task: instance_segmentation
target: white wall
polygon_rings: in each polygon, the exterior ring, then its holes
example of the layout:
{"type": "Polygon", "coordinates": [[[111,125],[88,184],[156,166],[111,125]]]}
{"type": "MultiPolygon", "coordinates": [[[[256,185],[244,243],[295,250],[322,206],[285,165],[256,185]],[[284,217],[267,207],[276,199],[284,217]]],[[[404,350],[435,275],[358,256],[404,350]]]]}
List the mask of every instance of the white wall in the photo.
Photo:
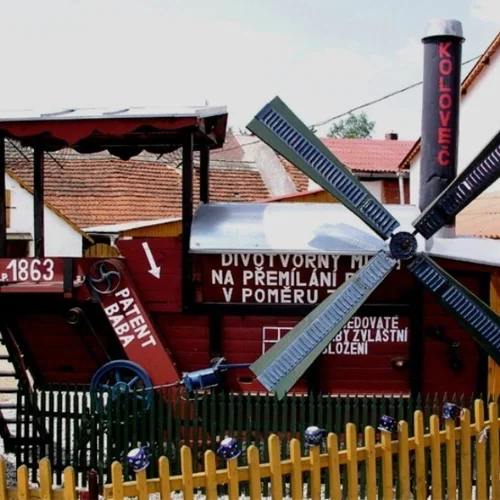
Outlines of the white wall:
{"type": "MultiPolygon", "coordinates": [[[[500,129],[500,123],[498,118],[500,114],[500,49],[490,60],[490,64],[486,66],[461,100],[460,111],[458,169],[459,173],[465,169],[482,149],[500,129]]],[[[410,203],[418,206],[420,175],[420,161],[421,157],[420,152],[412,163],[410,169],[410,203]]],[[[487,191],[500,191],[500,179],[490,187],[487,191]]]]}
{"type": "MultiPolygon", "coordinates": [[[[82,256],[82,235],[64,220],[45,206],[44,217],[45,255],[49,257],[62,256],[75,257],[82,256]]],[[[20,186],[13,178],[6,174],[6,189],[11,191],[10,207],[10,226],[7,230],[7,233],[30,233],[32,240],[34,236],[33,198],[32,194],[20,186]]],[[[33,241],[30,241],[30,256],[33,256],[34,250],[33,241]]]]}
{"type": "Polygon", "coordinates": [[[254,162],[261,175],[261,177],[269,192],[271,197],[276,197],[295,193],[295,186],[285,169],[278,156],[271,148],[261,141],[256,141],[256,136],[235,135],[234,137],[244,149],[244,154],[243,161],[254,162]]]}
{"type": "Polygon", "coordinates": [[[378,201],[382,201],[383,183],[382,181],[361,181],[361,182],[368,190],[378,201]]]}

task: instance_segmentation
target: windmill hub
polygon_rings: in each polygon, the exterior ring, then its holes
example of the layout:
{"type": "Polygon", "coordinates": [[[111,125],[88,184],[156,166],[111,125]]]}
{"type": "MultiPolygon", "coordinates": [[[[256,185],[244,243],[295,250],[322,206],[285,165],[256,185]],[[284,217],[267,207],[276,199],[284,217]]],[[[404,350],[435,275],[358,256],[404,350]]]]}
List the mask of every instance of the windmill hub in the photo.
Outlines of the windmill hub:
{"type": "Polygon", "coordinates": [[[401,231],[393,235],[390,241],[389,246],[390,252],[392,257],[397,260],[409,260],[413,258],[416,254],[417,250],[417,241],[414,235],[408,232],[401,231]]]}

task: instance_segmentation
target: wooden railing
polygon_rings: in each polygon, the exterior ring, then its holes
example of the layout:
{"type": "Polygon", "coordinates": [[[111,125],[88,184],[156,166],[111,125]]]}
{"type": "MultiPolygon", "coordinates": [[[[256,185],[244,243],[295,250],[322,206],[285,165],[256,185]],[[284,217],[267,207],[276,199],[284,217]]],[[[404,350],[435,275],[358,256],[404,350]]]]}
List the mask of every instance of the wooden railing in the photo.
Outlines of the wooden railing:
{"type": "Polygon", "coordinates": [[[204,472],[194,473],[191,450],[185,445],[181,450],[182,475],[170,476],[168,458],[159,458],[159,478],[147,479],[145,470],[137,473],[135,481],[124,482],[122,465],[116,461],[112,466],[112,483],[104,486],[104,498],[119,500],[129,496],[145,499],[152,493],[159,493],[162,499],[171,498],[171,492],[181,491],[185,500],[193,499],[196,490],[203,490],[207,500],[218,499],[218,485],[226,485],[229,499],[239,499],[241,486],[248,487],[250,500],[262,498],[263,480],[270,479],[270,497],[279,500],[289,495],[296,500],[304,498],[304,472],[308,475],[309,493],[305,496],[316,500],[322,497],[322,488],[328,487],[326,498],[355,500],[359,498],[359,466],[364,463],[366,478],[366,500],[385,499],[427,499],[430,492],[433,499],[500,499],[499,432],[498,407],[496,403],[489,403],[489,419],[485,422],[483,401],[477,400],[474,408],[475,420],[472,425],[470,410],[462,410],[459,427],[451,420],[445,420],[443,429],[440,428],[440,418],[435,415],[430,417],[429,432],[425,434],[423,413],[417,410],[414,415],[414,437],[408,436],[408,423],[402,420],[399,424],[397,440],[393,440],[389,432],[381,431],[380,442],[376,444],[376,430],[371,426],[364,428],[364,445],[358,448],[358,434],[354,424],[346,424],[346,449],[339,452],[337,435],[330,433],[327,438],[327,453],[321,453],[319,446],[311,448],[308,456],[301,456],[299,440],[293,438],[290,443],[290,460],[281,460],[279,438],[275,435],[269,436],[269,463],[259,463],[259,449],[252,444],[247,450],[248,466],[238,468],[236,459],[227,461],[226,468],[216,470],[216,455],[211,451],[206,451],[204,457],[204,472]],[[397,481],[393,480],[395,455],[397,462],[397,481]],[[381,461],[381,474],[377,474],[377,461],[381,461]],[[327,476],[326,485],[322,485],[322,476],[327,476]],[[347,479],[341,478],[341,468],[347,479]],[[461,445],[457,453],[457,442],[461,445]]]}
{"type": "MultiPolygon", "coordinates": [[[[195,492],[202,490],[208,500],[217,498],[221,487],[227,489],[228,499],[238,499],[242,490],[247,491],[250,499],[261,499],[265,495],[277,500],[289,496],[294,499],[310,498],[359,499],[361,475],[365,486],[362,496],[368,500],[383,499],[426,499],[430,495],[434,499],[500,499],[500,462],[498,405],[491,402],[488,407],[488,420],[484,421],[484,401],[476,400],[474,407],[474,423],[471,423],[471,411],[463,409],[458,428],[453,420],[445,420],[441,429],[439,416],[432,415],[425,430],[423,411],[414,412],[414,436],[409,437],[409,422],[399,421],[397,440],[392,440],[392,434],[382,431],[378,437],[374,428],[369,426],[364,429],[362,447],[358,443],[360,437],[354,424],[347,424],[345,434],[346,450],[339,450],[338,436],[330,432],[326,441],[326,452],[322,454],[319,446],[310,448],[307,456],[301,456],[300,442],[296,438],[290,441],[290,459],[282,460],[280,454],[281,443],[277,435],[271,435],[268,440],[269,463],[260,463],[260,450],[253,444],[246,449],[248,466],[237,467],[237,460],[228,460],[224,469],[216,469],[216,455],[210,449],[204,453],[204,472],[193,472],[193,460],[190,448],[184,445],[181,450],[182,474],[171,476],[168,458],[159,458],[159,477],[148,479],[145,470],[137,473],[134,481],[124,481],[122,465],[118,462],[113,463],[111,471],[111,484],[104,485],[104,498],[122,500],[127,497],[137,497],[141,500],[156,492],[163,499],[170,499],[173,492],[182,492],[185,500],[194,499],[195,492]]],[[[44,457],[39,464],[39,487],[30,490],[28,470],[24,465],[17,470],[17,488],[8,488],[5,462],[0,459],[0,500],[19,498],[28,499],[37,498],[74,500],[78,499],[74,469],[68,466],[63,473],[63,488],[53,489],[50,461],[44,457]]]]}

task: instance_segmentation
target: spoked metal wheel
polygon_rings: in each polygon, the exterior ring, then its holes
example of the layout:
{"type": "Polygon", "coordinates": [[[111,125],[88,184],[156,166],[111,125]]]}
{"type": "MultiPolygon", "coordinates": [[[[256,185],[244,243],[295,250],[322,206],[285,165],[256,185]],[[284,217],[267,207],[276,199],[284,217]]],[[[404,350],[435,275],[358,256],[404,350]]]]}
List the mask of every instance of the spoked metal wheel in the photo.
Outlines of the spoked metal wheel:
{"type": "Polygon", "coordinates": [[[116,360],[107,363],[97,370],[92,379],[90,385],[91,395],[95,402],[95,410],[100,412],[100,408],[106,408],[107,404],[107,399],[111,396],[111,404],[117,404],[121,402],[125,404],[130,404],[134,397],[137,400],[136,407],[138,411],[147,410],[150,408],[153,396],[153,386],[148,374],[139,364],[126,360],[116,360]]]}

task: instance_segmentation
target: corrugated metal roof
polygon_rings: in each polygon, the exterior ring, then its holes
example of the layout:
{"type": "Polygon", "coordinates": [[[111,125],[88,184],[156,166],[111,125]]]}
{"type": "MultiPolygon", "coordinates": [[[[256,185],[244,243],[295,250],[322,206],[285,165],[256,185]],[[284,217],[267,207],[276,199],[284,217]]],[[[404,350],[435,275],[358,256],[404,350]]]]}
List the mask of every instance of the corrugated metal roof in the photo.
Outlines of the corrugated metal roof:
{"type": "MultiPolygon", "coordinates": [[[[341,204],[307,204],[285,203],[276,204],[254,203],[211,203],[200,205],[195,214],[192,228],[190,249],[194,253],[236,253],[240,252],[297,253],[366,254],[374,254],[386,245],[366,224],[341,204]]],[[[420,214],[416,207],[408,205],[386,205],[387,210],[401,223],[401,230],[412,231],[411,222],[420,214]]],[[[424,250],[424,239],[417,237],[420,249],[424,250]]]]}
{"type": "MultiPolygon", "coordinates": [[[[211,203],[200,205],[195,213],[191,235],[190,248],[192,253],[291,253],[364,254],[373,255],[388,244],[377,236],[367,225],[341,204],[306,204],[284,203],[277,204],[255,203],[211,203]]],[[[500,267],[500,240],[470,237],[440,238],[435,237],[427,242],[417,234],[418,250],[432,256],[467,262],[500,267]]],[[[387,209],[401,224],[400,231],[414,232],[412,222],[419,214],[418,208],[411,205],[384,205],[387,209]]]]}
{"type": "Polygon", "coordinates": [[[112,108],[77,108],[39,109],[22,109],[4,110],[0,109],[0,122],[39,121],[48,121],[88,119],[119,119],[126,118],[195,117],[201,118],[206,117],[227,114],[227,110],[225,106],[173,106],[169,107],[146,107],[112,108]]]}

